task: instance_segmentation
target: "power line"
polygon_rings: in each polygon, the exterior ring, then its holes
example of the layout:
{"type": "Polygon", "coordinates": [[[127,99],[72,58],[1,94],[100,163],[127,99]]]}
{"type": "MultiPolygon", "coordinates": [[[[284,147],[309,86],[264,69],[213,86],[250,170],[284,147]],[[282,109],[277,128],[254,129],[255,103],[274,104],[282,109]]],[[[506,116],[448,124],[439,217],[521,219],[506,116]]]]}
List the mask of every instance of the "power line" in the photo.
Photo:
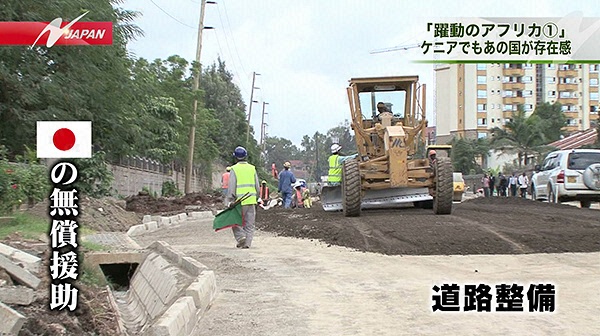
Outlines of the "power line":
{"type": "Polygon", "coordinates": [[[225,11],[226,19],[227,20],[230,32],[231,33],[235,51],[239,61],[240,61],[240,65],[242,68],[242,70],[245,74],[246,72],[246,71],[243,65],[243,63],[239,55],[235,41],[235,39],[233,39],[233,34],[231,30],[231,25],[229,20],[228,13],[225,2],[226,1],[222,0],[224,7],[225,11]]]}
{"type": "Polygon", "coordinates": [[[223,22],[221,12],[220,14],[219,6],[217,6],[218,16],[219,14],[219,19],[223,28],[223,32],[225,39],[226,45],[230,55],[232,64],[234,69],[234,73],[238,78],[239,79],[241,83],[241,78],[240,78],[238,69],[237,68],[235,60],[230,48],[227,36],[225,29],[225,26],[223,22]]]}
{"type": "Polygon", "coordinates": [[[190,26],[174,17],[163,9],[152,0],[150,0],[155,6],[168,16],[179,23],[185,26],[195,30],[198,28],[196,27],[190,26]]]}

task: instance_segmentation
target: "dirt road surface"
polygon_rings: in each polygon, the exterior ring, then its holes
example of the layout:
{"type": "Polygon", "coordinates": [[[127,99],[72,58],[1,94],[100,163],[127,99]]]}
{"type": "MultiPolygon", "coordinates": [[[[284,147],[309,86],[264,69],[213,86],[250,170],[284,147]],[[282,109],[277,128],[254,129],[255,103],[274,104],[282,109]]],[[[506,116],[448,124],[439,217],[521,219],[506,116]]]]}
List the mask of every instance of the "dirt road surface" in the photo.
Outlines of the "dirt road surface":
{"type": "Polygon", "coordinates": [[[213,269],[217,275],[218,297],[199,325],[197,335],[483,335],[525,334],[530,335],[598,335],[600,295],[597,289],[600,285],[600,211],[522,200],[477,199],[458,205],[451,216],[433,216],[429,210],[411,208],[398,210],[364,212],[360,219],[348,219],[337,213],[326,213],[318,208],[259,212],[257,233],[251,250],[236,249],[231,231],[213,233],[211,222],[204,220],[135,238],[144,247],[156,240],[165,241],[213,269]],[[556,310],[552,313],[520,313],[432,312],[432,286],[446,283],[494,285],[504,283],[516,283],[527,288],[530,283],[551,283],[557,287],[556,310]]]}

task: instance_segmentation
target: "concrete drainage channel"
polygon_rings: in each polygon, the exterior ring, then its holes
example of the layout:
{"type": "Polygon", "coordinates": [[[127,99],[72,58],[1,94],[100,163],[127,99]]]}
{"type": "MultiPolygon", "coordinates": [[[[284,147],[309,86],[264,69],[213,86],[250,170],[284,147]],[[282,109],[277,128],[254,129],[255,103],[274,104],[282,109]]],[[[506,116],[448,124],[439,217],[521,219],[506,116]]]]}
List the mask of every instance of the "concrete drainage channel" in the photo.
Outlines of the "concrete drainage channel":
{"type": "Polygon", "coordinates": [[[188,335],[192,333],[197,323],[213,302],[217,292],[215,273],[194,259],[175,249],[165,242],[159,241],[153,243],[144,251],[129,236],[139,235],[166,227],[182,224],[192,219],[214,219],[211,211],[204,212],[192,212],[190,216],[184,213],[176,216],[166,217],[145,216],[142,224],[131,227],[127,234],[117,233],[108,233],[86,236],[86,240],[115,247],[116,251],[106,252],[97,252],[86,254],[85,261],[86,266],[91,271],[104,276],[112,285],[111,292],[111,301],[115,309],[119,312],[121,333],[125,335],[171,336],[176,335],[188,335]]]}

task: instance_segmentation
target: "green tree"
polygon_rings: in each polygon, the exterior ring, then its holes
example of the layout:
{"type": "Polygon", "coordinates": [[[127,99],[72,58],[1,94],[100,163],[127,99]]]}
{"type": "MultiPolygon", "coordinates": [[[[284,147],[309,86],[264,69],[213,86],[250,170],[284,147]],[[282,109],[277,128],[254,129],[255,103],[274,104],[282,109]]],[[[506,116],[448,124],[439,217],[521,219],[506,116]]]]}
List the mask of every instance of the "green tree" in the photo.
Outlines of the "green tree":
{"type": "Polygon", "coordinates": [[[539,156],[544,149],[543,143],[545,139],[544,132],[544,125],[538,115],[533,115],[526,117],[525,112],[520,105],[518,111],[512,115],[512,119],[505,124],[505,129],[495,127],[492,131],[492,135],[491,145],[494,150],[498,151],[518,153],[518,164],[519,168],[524,164],[528,164],[527,159],[529,155],[536,154],[539,156]]]}
{"type": "Polygon", "coordinates": [[[559,102],[552,104],[546,102],[536,106],[535,112],[531,115],[538,117],[539,119],[541,129],[544,136],[543,141],[547,143],[553,142],[559,140],[564,133],[563,129],[567,124],[567,119],[562,110],[562,106],[559,102]]]}
{"type": "Polygon", "coordinates": [[[451,143],[452,147],[452,160],[455,171],[459,171],[465,174],[470,174],[473,170],[478,173],[482,172],[482,167],[477,163],[477,159],[487,157],[490,147],[489,141],[484,138],[476,139],[454,138],[451,143]]]}
{"type": "Polygon", "coordinates": [[[266,137],[265,144],[265,148],[266,160],[268,164],[274,162],[280,170],[284,162],[298,159],[300,156],[300,152],[298,148],[289,140],[284,138],[276,137],[266,137]]]}
{"type": "Polygon", "coordinates": [[[339,124],[339,125],[328,130],[327,135],[328,138],[332,143],[337,141],[342,147],[346,151],[353,152],[353,153],[357,151],[353,133],[348,120],[343,121],[345,122],[339,124]]]}
{"type": "Polygon", "coordinates": [[[182,122],[173,98],[158,97],[152,99],[146,106],[142,117],[146,119],[141,123],[146,125],[143,136],[144,142],[142,146],[142,154],[149,158],[155,159],[163,163],[170,163],[180,151],[182,145],[178,141],[182,127],[182,122]]]}

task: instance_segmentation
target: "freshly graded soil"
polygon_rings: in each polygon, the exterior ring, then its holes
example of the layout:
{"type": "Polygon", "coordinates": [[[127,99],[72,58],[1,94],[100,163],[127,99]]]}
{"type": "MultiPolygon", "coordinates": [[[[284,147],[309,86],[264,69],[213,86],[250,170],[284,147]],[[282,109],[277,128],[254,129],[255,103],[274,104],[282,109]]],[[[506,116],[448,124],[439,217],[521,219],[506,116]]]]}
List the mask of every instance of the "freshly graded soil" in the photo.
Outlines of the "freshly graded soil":
{"type": "Polygon", "coordinates": [[[454,204],[452,215],[434,215],[432,210],[409,207],[394,209],[363,210],[360,217],[344,217],[343,212],[325,212],[319,203],[314,203],[311,209],[289,209],[275,208],[267,210],[258,209],[256,224],[258,229],[275,233],[282,236],[316,239],[335,245],[350,247],[358,250],[393,255],[514,254],[576,252],[587,252],[600,251],[600,214],[598,210],[577,208],[569,205],[544,203],[520,198],[509,198],[492,197],[474,199],[454,204]]]}

